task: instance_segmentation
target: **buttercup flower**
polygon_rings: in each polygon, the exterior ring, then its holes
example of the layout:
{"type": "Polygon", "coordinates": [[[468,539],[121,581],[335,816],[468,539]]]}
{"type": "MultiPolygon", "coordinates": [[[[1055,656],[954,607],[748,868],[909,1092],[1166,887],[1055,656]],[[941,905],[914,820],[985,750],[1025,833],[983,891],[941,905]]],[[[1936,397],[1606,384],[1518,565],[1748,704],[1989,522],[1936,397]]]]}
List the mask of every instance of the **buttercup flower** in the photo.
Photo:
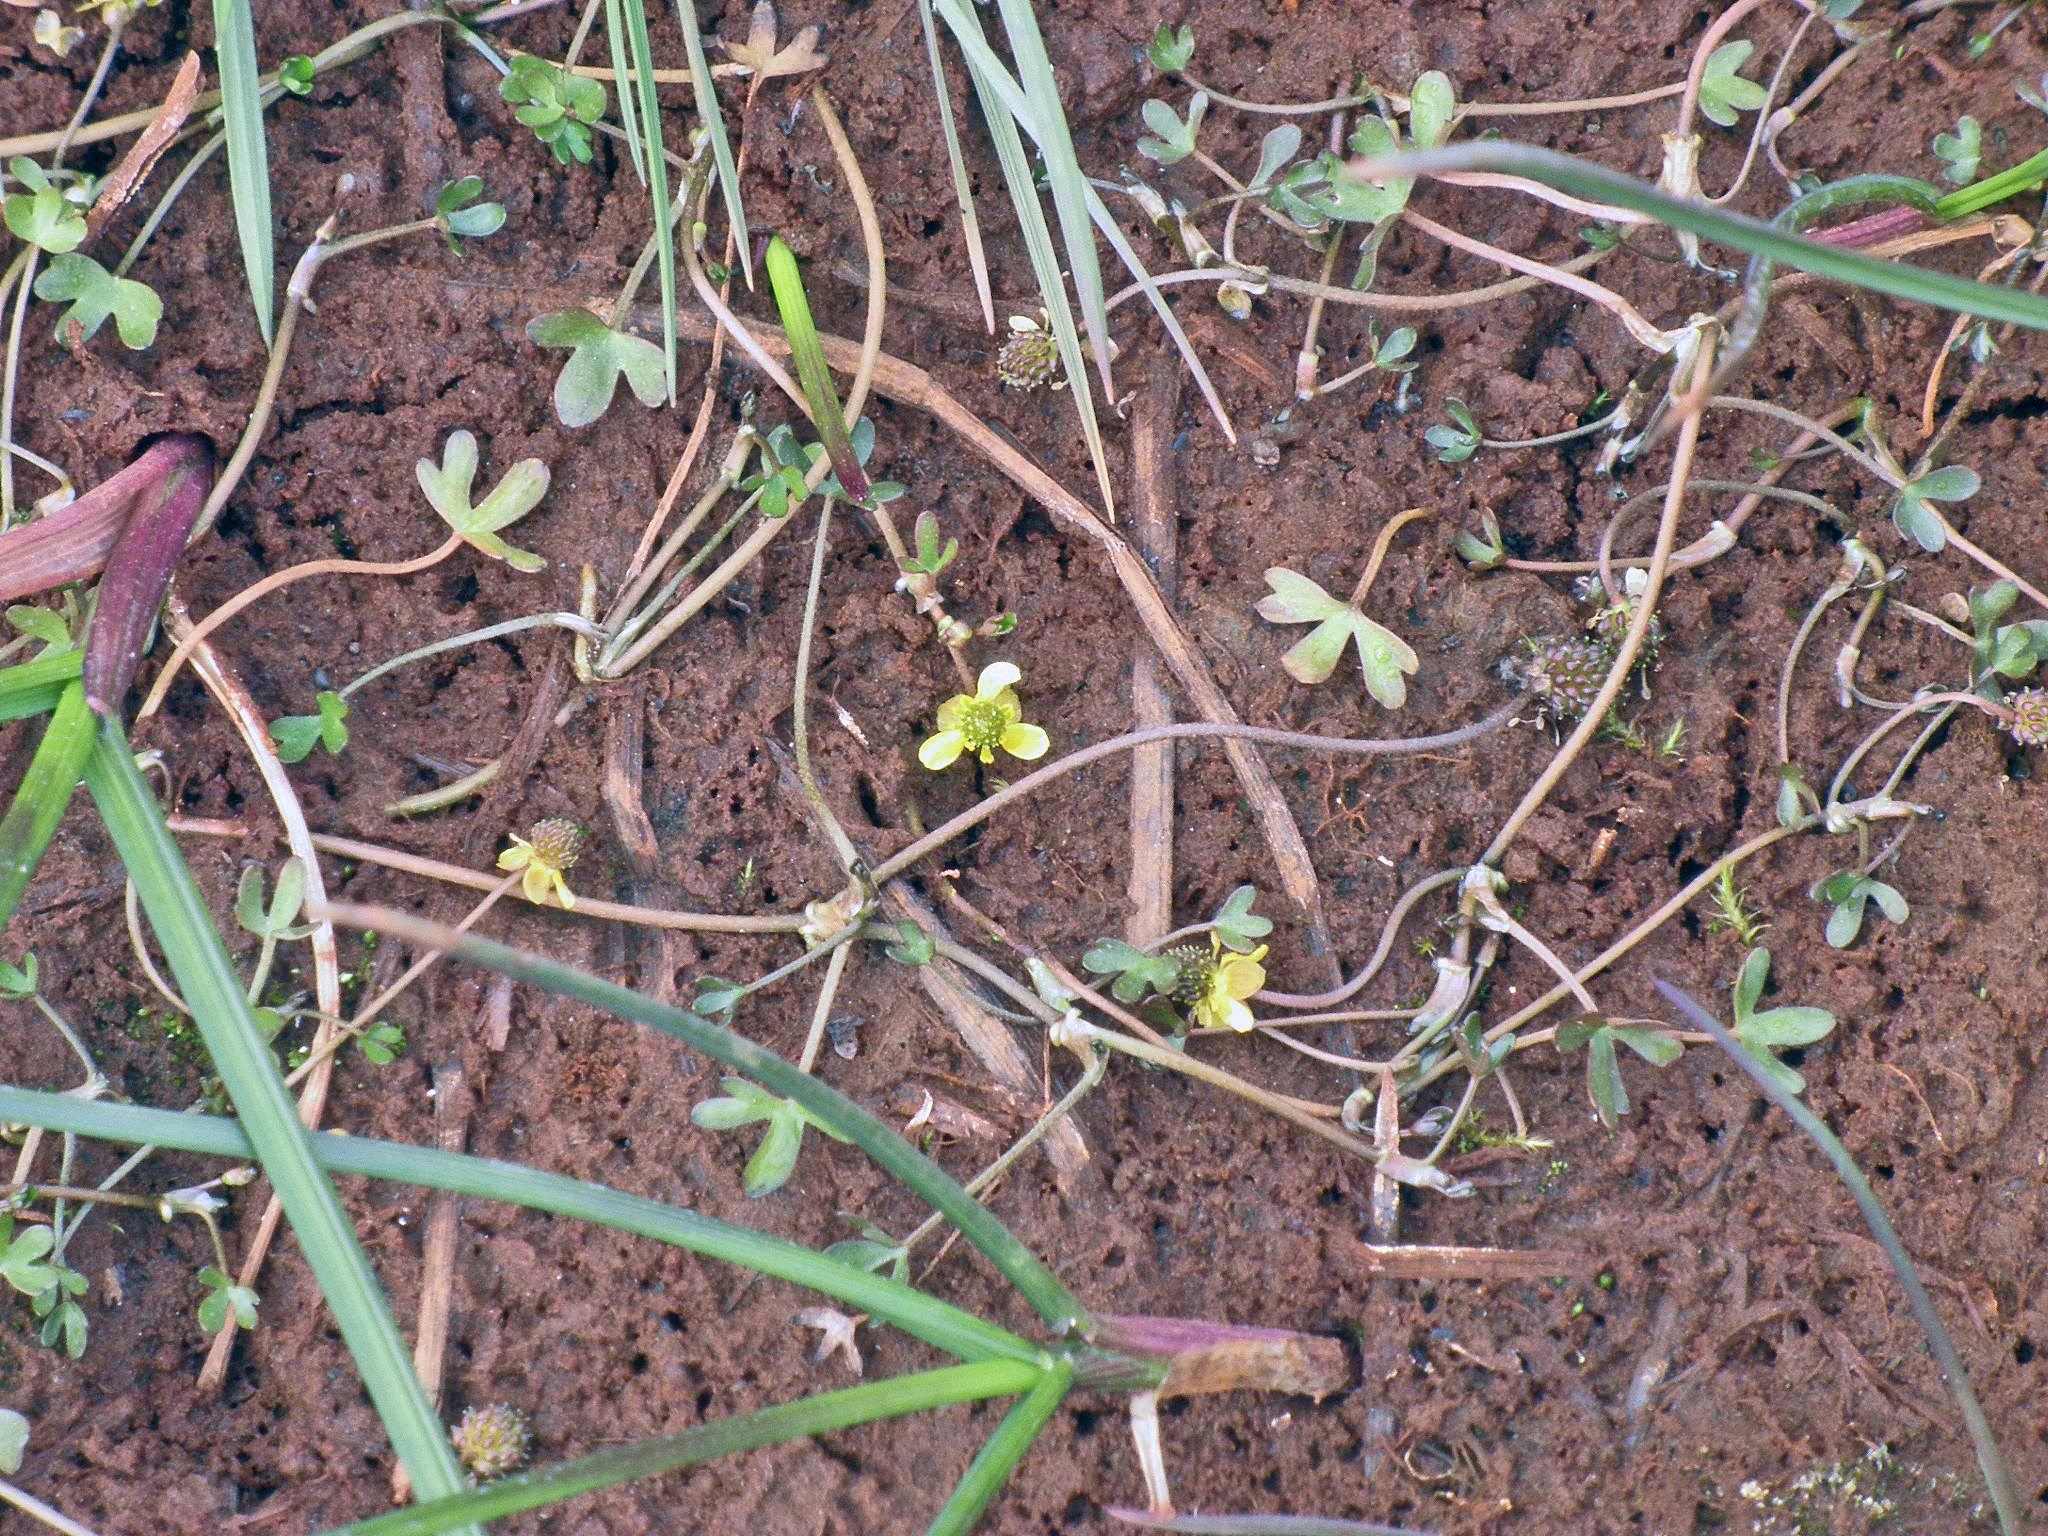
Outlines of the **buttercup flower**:
{"type": "Polygon", "coordinates": [[[1255,1027],[1256,1019],[1244,1001],[1262,988],[1266,978],[1261,961],[1269,948],[1262,945],[1247,955],[1222,950],[1220,943],[1212,937],[1212,962],[1193,1006],[1193,1019],[1196,1026],[1208,1028],[1227,1026],[1237,1032],[1248,1032],[1255,1027]]]}
{"type": "Polygon", "coordinates": [[[564,871],[575,865],[584,832],[576,823],[562,818],[550,818],[534,824],[531,841],[512,835],[513,846],[500,854],[496,865],[504,871],[524,871],[521,887],[526,900],[543,905],[551,888],[564,908],[573,908],[575,899],[564,878],[564,871]]]}
{"type": "Polygon", "coordinates": [[[981,671],[974,696],[956,695],[940,705],[936,716],[939,730],[919,748],[919,761],[934,772],[945,769],[965,753],[976,753],[984,764],[993,763],[995,747],[1021,760],[1034,760],[1047,752],[1050,742],[1044,730],[1021,719],[1021,705],[1013,687],[1022,675],[1014,664],[1004,661],[990,664],[981,671]]]}

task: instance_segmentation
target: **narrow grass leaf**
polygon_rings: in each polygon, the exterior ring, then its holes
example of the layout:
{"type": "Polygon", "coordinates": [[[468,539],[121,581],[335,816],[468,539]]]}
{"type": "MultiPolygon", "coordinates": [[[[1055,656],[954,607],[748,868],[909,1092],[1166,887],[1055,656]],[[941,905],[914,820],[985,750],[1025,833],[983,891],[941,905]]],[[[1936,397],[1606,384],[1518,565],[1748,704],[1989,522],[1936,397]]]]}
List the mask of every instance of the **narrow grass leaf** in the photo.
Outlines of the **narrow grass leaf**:
{"type": "Polygon", "coordinates": [[[59,652],[49,652],[33,660],[0,669],[0,723],[48,712],[57,706],[67,684],[80,675],[83,653],[75,648],[59,652]]]}
{"type": "Polygon", "coordinates": [[[637,78],[632,66],[629,40],[623,14],[622,0],[605,0],[606,30],[615,80],[621,127],[635,174],[644,185],[647,181],[637,103],[637,78]]]}
{"type": "Polygon", "coordinates": [[[963,238],[987,329],[993,336],[996,326],[987,254],[981,236],[978,217],[958,133],[950,91],[946,79],[930,0],[918,0],[919,13],[951,172],[957,207],[960,214],[963,238]]]}
{"type": "MultiPolygon", "coordinates": [[[[864,1271],[788,1240],[590,1182],[490,1159],[336,1133],[311,1138],[313,1157],[325,1171],[407,1183],[520,1206],[628,1232],[806,1287],[966,1360],[1008,1359],[1043,1368],[1050,1358],[1040,1347],[996,1325],[894,1280],[864,1271]]],[[[28,1124],[82,1136],[247,1161],[254,1150],[241,1125],[233,1119],[73,1098],[64,1094],[0,1087],[0,1123],[28,1124]]]]}
{"type": "Polygon", "coordinates": [[[517,980],[526,981],[663,1032],[726,1064],[775,1094],[800,1104],[813,1120],[854,1145],[938,1211],[995,1265],[1054,1329],[1063,1335],[1086,1323],[1091,1315],[1051,1269],[945,1172],[859,1104],[775,1054],[686,1010],[669,1006],[569,966],[387,910],[330,906],[318,915],[334,921],[374,927],[517,980]]]}
{"type": "Polygon", "coordinates": [[[764,259],[773,294],[815,427],[843,490],[850,499],[861,503],[869,496],[869,484],[849,437],[845,418],[824,356],[795,257],[779,235],[771,237],[764,259]]]}
{"type": "Polygon", "coordinates": [[[1499,143],[1472,143],[1354,164],[1351,173],[1381,179],[1387,176],[1480,170],[1522,175],[1555,188],[1650,215],[1673,228],[1836,281],[1949,311],[2048,331],[2048,298],[1880,258],[1793,234],[1756,219],[1668,195],[1635,178],[1561,154],[1531,146],[1499,143]]]}
{"type": "Polygon", "coordinates": [[[64,688],[35,753],[0,824],[0,932],[4,930],[47,848],[78,784],[93,743],[95,729],[83,686],[75,681],[64,688]]]}
{"type": "Polygon", "coordinates": [[[231,194],[249,291],[266,348],[272,343],[275,316],[274,235],[262,95],[253,24],[252,0],[212,0],[221,83],[222,123],[227,141],[231,194]]]}
{"type": "Polygon", "coordinates": [[[974,1528],[990,1501],[1000,1491],[1037,1436],[1064,1399],[1072,1382],[1072,1361],[1062,1358],[1013,1406],[996,1431],[977,1454],[963,1478],[928,1529],[928,1536],[964,1536],[974,1528]]]}
{"type": "Polygon", "coordinates": [[[552,1504],[574,1496],[745,1451],[944,1406],[1025,1392],[1039,1383],[1047,1373],[1017,1362],[993,1361],[947,1367],[817,1395],[676,1433],[588,1455],[536,1472],[507,1478],[480,1488],[331,1530],[321,1536],[432,1536],[466,1521],[489,1520],[552,1504]]]}
{"type": "Polygon", "coordinates": [[[335,1189],[313,1159],[309,1133],[299,1119],[206,906],[116,723],[102,717],[86,767],[86,781],[194,1017],[216,1070],[238,1112],[258,1160],[281,1200],[290,1224],[401,1462],[422,1499],[452,1494],[462,1487],[461,1475],[442,1426],[414,1374],[411,1357],[335,1189]]]}
{"type": "MultiPolygon", "coordinates": [[[[631,61],[633,91],[637,93],[639,125],[642,135],[644,178],[649,190],[657,249],[663,333],[664,394],[671,404],[675,397],[677,342],[675,313],[676,295],[676,267],[674,245],[674,218],[670,200],[664,140],[644,0],[621,0],[631,61]]],[[[685,32],[694,37],[694,18],[685,20],[685,32]]],[[[621,100],[626,96],[625,81],[621,81],[621,100]]]]}
{"type": "Polygon", "coordinates": [[[2026,1527],[2019,1496],[1990,1425],[1965,1368],[1909,1254],[1868,1181],[1847,1149],[1809,1107],[1784,1088],[1767,1068],[1772,1064],[1754,1054],[1727,1028],[1682,990],[1658,977],[1654,985],[1697,1028],[1705,1032],[1820,1149],[1851,1194],[1872,1233],[1890,1261],[1968,1429],[2003,1533],[2016,1536],[2026,1527]]]}
{"type": "MultiPolygon", "coordinates": [[[[736,250],[748,285],[752,287],[750,238],[744,213],[736,165],[693,4],[686,0],[676,0],[677,17],[682,24],[698,113],[709,138],[723,201],[726,207],[736,250]]],[[[628,4],[638,4],[640,0],[628,0],[628,4]]]]}

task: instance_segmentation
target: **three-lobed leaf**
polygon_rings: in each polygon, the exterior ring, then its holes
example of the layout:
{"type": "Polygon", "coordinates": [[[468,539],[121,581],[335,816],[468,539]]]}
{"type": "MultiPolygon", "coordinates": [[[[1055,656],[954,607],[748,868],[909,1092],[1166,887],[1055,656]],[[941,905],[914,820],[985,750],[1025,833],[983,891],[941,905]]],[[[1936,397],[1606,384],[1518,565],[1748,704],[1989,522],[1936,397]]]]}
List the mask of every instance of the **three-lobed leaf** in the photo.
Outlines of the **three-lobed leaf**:
{"type": "Polygon", "coordinates": [[[162,303],[154,291],[139,281],[115,276],[91,257],[74,252],[56,256],[32,286],[37,298],[69,305],[55,327],[60,342],[65,342],[73,326],[78,327],[77,342],[89,342],[109,318],[113,318],[122,343],[130,350],[144,350],[153,344],[162,315],[162,303]]]}
{"type": "Polygon", "coordinates": [[[1338,664],[1348,643],[1356,643],[1368,692],[1387,709],[1398,709],[1405,704],[1405,676],[1417,671],[1420,659],[1405,641],[1357,609],[1331,596],[1321,586],[1286,568],[1270,568],[1264,574],[1273,591],[1256,605],[1256,611],[1270,622],[1281,624],[1314,623],[1316,628],[1282,657],[1282,667],[1298,681],[1311,685],[1328,680],[1338,664]]]}
{"type": "Polygon", "coordinates": [[[1804,1091],[1804,1078],[1775,1058],[1774,1051],[1814,1044],[1833,1030],[1836,1020],[1830,1011],[1811,1006],[1784,1006],[1760,1012],[1755,1010],[1768,976],[1771,958],[1768,948],[1753,949],[1745,959],[1733,990],[1734,1032],[1773,1079],[1793,1095],[1804,1091]]]}
{"type": "Polygon", "coordinates": [[[1942,550],[1948,541],[1945,520],[1928,502],[1964,501],[1978,492],[1982,483],[1976,472],[1964,466],[1951,465],[1932,470],[1898,489],[1892,512],[1892,522],[1901,534],[1914,540],[1930,553],[1942,550]]]}
{"type": "Polygon", "coordinates": [[[603,416],[613,400],[621,376],[643,406],[656,407],[668,398],[663,351],[648,340],[612,330],[587,309],[575,309],[538,317],[527,326],[528,337],[542,346],[572,350],[555,383],[554,406],[558,419],[571,429],[590,425],[603,416]]]}
{"type": "Polygon", "coordinates": [[[9,173],[28,189],[5,199],[0,212],[8,229],[18,238],[53,256],[74,250],[85,238],[86,224],[84,216],[51,181],[41,167],[23,156],[9,161],[9,173]]]}
{"type": "Polygon", "coordinates": [[[1269,918],[1253,913],[1252,908],[1258,894],[1256,886],[1245,884],[1234,889],[1212,920],[1213,929],[1222,945],[1235,952],[1249,954],[1255,949],[1257,940],[1271,933],[1274,925],[1269,918]]]}
{"type": "Polygon", "coordinates": [[[1740,113],[1755,111],[1765,103],[1768,94],[1764,86],[1741,76],[1739,72],[1753,51],[1753,44],[1747,41],[1733,41],[1717,47],[1709,57],[1699,90],[1699,110],[1703,116],[1723,127],[1734,126],[1740,113]]]}
{"type": "Polygon", "coordinates": [[[297,763],[308,757],[316,745],[324,745],[331,755],[338,754],[348,745],[349,733],[345,721],[349,711],[346,701],[335,691],[322,691],[316,698],[317,713],[309,716],[284,717],[270,722],[269,729],[280,760],[286,763],[297,763]]]}
{"type": "Polygon", "coordinates": [[[1165,73],[1176,73],[1186,68],[1192,58],[1195,41],[1192,29],[1188,24],[1172,30],[1163,22],[1157,26],[1147,48],[1147,57],[1153,67],[1165,73]]]}
{"type": "Polygon", "coordinates": [[[449,434],[439,466],[426,457],[416,461],[416,475],[423,492],[450,529],[479,551],[528,573],[544,569],[547,561],[537,554],[513,547],[497,536],[497,531],[525,516],[545,494],[550,482],[550,471],[541,460],[528,458],[513,465],[480,503],[472,504],[470,496],[478,465],[476,439],[464,428],[449,434]]]}
{"type": "Polygon", "coordinates": [[[1114,975],[1111,994],[1121,1002],[1136,1003],[1151,993],[1165,994],[1172,991],[1180,977],[1180,963],[1169,956],[1146,954],[1119,940],[1105,939],[1098,942],[1083,955],[1082,967],[1094,975],[1114,975]]]}
{"type": "Polygon", "coordinates": [[[1136,147],[1140,154],[1164,166],[1175,164],[1193,154],[1201,124],[1211,100],[1206,92],[1197,92],[1190,100],[1185,121],[1166,102],[1155,98],[1145,100],[1141,108],[1141,119],[1156,137],[1140,139],[1136,147]]]}

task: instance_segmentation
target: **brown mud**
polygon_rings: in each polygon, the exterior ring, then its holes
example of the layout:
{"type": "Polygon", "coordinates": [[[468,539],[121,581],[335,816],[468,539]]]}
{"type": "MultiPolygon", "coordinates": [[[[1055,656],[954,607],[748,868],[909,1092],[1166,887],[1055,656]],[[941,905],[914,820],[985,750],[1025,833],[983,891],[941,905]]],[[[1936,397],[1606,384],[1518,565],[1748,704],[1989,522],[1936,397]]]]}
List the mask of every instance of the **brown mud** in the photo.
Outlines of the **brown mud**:
{"type": "MultiPolygon", "coordinates": [[[[1616,1133],[1591,1114],[1581,1056],[1519,1055],[1510,1071],[1531,1126],[1553,1145],[1455,1158],[1476,1199],[1402,1201],[1405,1242],[1567,1250],[1559,1279],[1474,1283],[1376,1277],[1363,1241],[1370,1167],[1250,1106],[1170,1074],[1115,1062],[1076,1123],[1093,1155],[1068,1191],[1041,1157],[1010,1177],[992,1207],[1092,1306],[1334,1333],[1356,1341],[1362,1385],[1321,1403],[1252,1394],[1167,1401],[1164,1436],[1181,1508],[1349,1515],[1446,1533],[1989,1529],[1971,1451],[1896,1283],[1815,1151],[1710,1048],[1661,1071],[1627,1058],[1634,1109],[1616,1133]]],[[[557,362],[522,327],[614,292],[647,232],[645,195],[613,147],[559,167],[500,101],[478,58],[419,27],[269,120],[283,270],[333,207],[339,175],[351,230],[417,217],[444,181],[482,177],[509,219],[459,259],[424,237],[336,261],[281,386],[277,425],[178,587],[196,615],[263,574],[335,553],[401,560],[441,537],[413,479],[449,433],[474,430],[487,480],[535,455],[553,468],[542,508],[513,532],[550,561],[524,576],[468,552],[408,580],[316,580],[260,602],[217,643],[270,716],[380,659],[501,618],[576,605],[578,566],[612,582],[629,556],[705,385],[706,349],[687,348],[675,412],[624,399],[596,427],[567,431],[548,403],[557,362]]],[[[1642,352],[1608,315],[1554,288],[1421,318],[1409,411],[1372,379],[1261,431],[1289,397],[1304,305],[1273,296],[1235,327],[1197,288],[1175,297],[1247,439],[1231,449],[1189,386],[1180,394],[1176,617],[1246,721],[1352,736],[1418,734],[1463,724],[1507,696],[1496,665],[1574,620],[1568,579],[1468,572],[1450,537],[1488,509],[1531,559],[1586,559],[1617,501],[1593,440],[1439,464],[1422,439],[1456,397],[1492,437],[1533,438],[1586,420],[1597,392],[1621,390],[1642,352]],[[1348,667],[1305,689],[1281,672],[1282,632],[1251,613],[1282,564],[1346,591],[1387,516],[1411,505],[1437,513],[1380,574],[1372,609],[1416,647],[1422,666],[1391,716],[1348,667]]],[[[1978,715],[1959,717],[1899,792],[1931,806],[1886,875],[1913,903],[1849,949],[1824,944],[1809,887],[1854,854],[1844,840],[1794,840],[1743,871],[1771,928],[1773,999],[1830,1008],[1842,1022],[1802,1058],[1809,1098],[1877,1181],[1999,1429],[2024,1498],[2047,1497],[2041,765],[1978,715]]],[[[841,884],[770,743],[788,734],[809,522],[628,683],[602,693],[569,681],[559,633],[484,644],[405,669],[355,701],[351,745],[291,770],[314,829],[484,868],[508,832],[564,815],[595,830],[576,887],[595,896],[727,912],[779,912],[841,884]],[[380,809],[506,748],[543,690],[585,707],[485,802],[399,824],[380,809]],[[655,867],[636,868],[604,797],[606,739],[615,712],[639,712],[655,867]]],[[[197,1388],[196,1269],[212,1261],[193,1223],[94,1219],[72,1261],[91,1281],[92,1344],[78,1362],[37,1346],[24,1304],[0,1340],[0,1400],[29,1415],[34,1440],[17,1481],[104,1533],[308,1532],[389,1504],[390,1456],[335,1332],[287,1239],[223,1391],[197,1388]]],[[[1672,580],[1649,701],[1629,711],[1653,743],[1684,720],[1682,756],[1598,742],[1561,783],[1505,865],[1517,915],[1578,964],[1739,841],[1772,826],[1778,669],[1841,537],[1823,518],[1777,504],[1758,513],[1734,553],[1672,580]]],[[[645,1241],[503,1207],[466,1206],[457,1257],[447,1398],[525,1406],[543,1460],[558,1459],[850,1383],[838,1357],[813,1364],[808,1297],[645,1241]]],[[[351,1052],[326,1123],[370,1135],[432,1140],[436,1070],[458,1064],[469,1093],[468,1147],[759,1225],[809,1244],[846,1236],[847,1211],[900,1235],[922,1216],[852,1149],[813,1138],[781,1193],[741,1192],[749,1138],[703,1132],[689,1106],[717,1092],[717,1070],[621,1021],[520,989],[503,1050],[483,1038],[487,981],[441,968],[397,1010],[407,1048],[376,1068],[351,1052]]],[[[1190,20],[1217,87],[1263,101],[1448,74],[1461,101],[1589,98],[1681,79],[1709,9],[1640,1],[1248,4],[1179,15],[1125,1],[1041,6],[1083,157],[1095,175],[1138,163],[1143,44],[1158,21],[1190,20]]],[[[909,3],[789,6],[784,32],[827,25],[825,79],[877,194],[893,279],[886,338],[1084,496],[1094,484],[1065,395],[1002,393],[971,296],[914,8],[909,3]]],[[[1029,714],[1059,751],[1129,729],[1135,623],[1109,564],[926,415],[873,405],[875,469],[938,510],[963,553],[947,576],[955,611],[1009,610],[1029,714]]],[[[224,168],[205,171],[175,208],[137,274],[164,300],[164,331],[148,353],[54,346],[44,306],[31,306],[21,440],[92,482],[152,433],[195,429],[230,444],[254,395],[264,358],[249,322],[224,168]]],[[[829,799],[875,852],[990,786],[966,766],[936,779],[917,766],[932,710],[956,686],[878,536],[843,515],[824,572],[813,694],[814,755],[829,799]]],[[[999,1406],[874,1425],[557,1506],[505,1530],[802,1534],[919,1530],[997,1421],[999,1406]]],[[[1440,757],[1267,759],[1312,854],[1339,957],[1371,954],[1390,904],[1414,881],[1471,862],[1553,749],[1531,724],[1440,757]]],[[[2011,82],[2045,66],[2031,14],[1970,61],[1982,11],[1946,11],[1863,58],[1786,138],[1800,168],[1933,175],[1927,142],[1965,111],[1986,124],[1987,169],[2030,154],[2043,126],[2011,82]]],[[[184,1108],[199,1090],[129,953],[118,863],[82,805],[64,825],[3,952],[27,948],[118,1088],[137,1102],[184,1108]]],[[[1129,770],[1119,760],[1066,778],[948,850],[962,893],[1004,928],[1072,964],[1095,938],[1123,933],[1129,770]]],[[[1789,297],[1743,387],[1817,414],[1858,393],[1914,418],[1948,320],[1819,286],[1789,297]]],[[[853,960],[836,1012],[859,1019],[859,1055],[822,1069],[884,1111],[927,1091],[1021,1131],[1038,1106],[992,1087],[913,979],[871,947],[853,960]]],[[[815,118],[771,82],[748,123],[755,228],[806,257],[820,323],[857,336],[862,295],[828,274],[860,251],[854,216],[815,118]]],[[[1328,980],[1213,743],[1178,749],[1174,920],[1200,921],[1242,882],[1280,919],[1268,960],[1274,986],[1314,992],[1328,980]]],[[[1997,359],[1951,456],[1985,489],[1955,516],[1978,545],[2048,580],[2039,340],[2019,336],[1997,359]]],[[[188,676],[139,745],[162,749],[174,810],[248,835],[184,840],[197,876],[228,923],[241,862],[285,856],[266,792],[229,724],[188,676]]],[[[992,1533],[1112,1528],[1103,1510],[1143,1501],[1120,1401],[1077,1398],[991,1508],[992,1533]]],[[[789,941],[625,930],[531,907],[494,913],[485,927],[635,986],[751,976],[794,953],[789,941]]],[[[1725,1013],[1742,948],[1702,900],[1594,986],[1621,1015],[1658,1013],[1651,978],[1675,980],[1725,1013]]],[[[1834,458],[1794,482],[1908,570],[1905,595],[1927,608],[1985,578],[1955,553],[1907,551],[1881,489],[1834,458]]],[[[0,135],[61,123],[92,68],[28,46],[29,12],[0,27],[0,135]]],[[[1509,249],[1558,256],[1585,220],[1506,193],[1443,187],[1418,193],[1433,217],[1509,249]]],[[[1525,120],[1506,131],[1652,177],[1671,104],[1525,120]]],[[[345,1180],[344,1194],[401,1317],[417,1308],[425,1197],[345,1180]]],[[[1828,667],[1849,619],[1822,626],[1792,692],[1795,752],[1812,775],[1839,761],[1876,717],[1838,708],[1828,667]]],[[[187,47],[212,41],[199,7],[137,18],[103,113],[159,101],[187,47]]],[[[1882,697],[1954,675],[1957,651],[1921,626],[1887,622],[1866,645],[1864,685],[1882,697]]],[[[1728,287],[1671,262],[1618,257],[1601,269],[1650,318],[1717,307],[1728,287]]],[[[1212,1058],[1270,1088],[1328,1103],[1355,1085],[1267,1040],[1202,1042],[1212,1058]]],[[[311,53],[383,8],[306,1],[260,7],[262,56],[311,53]]],[[[455,922],[472,898],[408,875],[335,861],[331,888],[455,922]]],[[[1382,263],[1393,291],[1465,288],[1499,273],[1404,232],[1382,263]]],[[[1031,308],[1029,273],[991,155],[975,149],[1004,313],[1031,308]]],[[[68,1086],[74,1064],[26,1007],[8,1007],[0,1077],[68,1086]]],[[[1018,1327],[1024,1309],[963,1244],[922,1282],[1018,1327]]],[[[1360,1005],[1412,1005],[1430,982],[1433,900],[1360,1005]]],[[[1782,424],[1716,417],[1697,473],[1740,480],[1782,424]]],[[[795,1054],[814,983],[752,1002],[742,1027],[795,1054]]],[[[765,420],[786,417],[756,375],[730,358],[711,381],[716,442],[760,389],[765,420]]],[[[926,1364],[928,1351],[887,1329],[861,1337],[870,1378],[926,1364]]],[[[545,10],[491,33],[557,58],[573,18],[545,10]]],[[[1325,377],[1369,356],[1362,312],[1332,312],[1325,377]]],[[[1495,972],[1495,1018],[1551,978],[1520,951],[1495,972]]],[[[1162,362],[1156,323],[1129,307],[1126,388],[1162,362]]],[[[1265,121],[1214,113],[1216,152],[1249,165],[1265,121]]],[[[1398,1024],[1311,1037],[1367,1056],[1398,1043],[1398,1024]]],[[[1766,9],[1742,31],[1774,62],[1792,9],[1766,9]]],[[[1740,139],[1709,129],[1706,183],[1727,184],[1740,139]]],[[[389,979],[398,957],[344,940],[343,966],[389,979]]],[[[1129,428],[1105,414],[1119,495],[1128,497],[1129,428]]],[[[210,1176],[196,1159],[160,1159],[139,1187],[210,1176]]],[[[12,783],[32,736],[0,728],[0,781],[12,783]]],[[[963,1139],[938,1154],[964,1177],[998,1149],[963,1139]]],[[[1259,258],[1306,275],[1308,257],[1257,230],[1259,258]]],[[[738,40],[745,6],[699,11],[706,30],[738,40]]],[[[1626,470],[1621,488],[1659,484],[1668,452],[1626,470]]]]}

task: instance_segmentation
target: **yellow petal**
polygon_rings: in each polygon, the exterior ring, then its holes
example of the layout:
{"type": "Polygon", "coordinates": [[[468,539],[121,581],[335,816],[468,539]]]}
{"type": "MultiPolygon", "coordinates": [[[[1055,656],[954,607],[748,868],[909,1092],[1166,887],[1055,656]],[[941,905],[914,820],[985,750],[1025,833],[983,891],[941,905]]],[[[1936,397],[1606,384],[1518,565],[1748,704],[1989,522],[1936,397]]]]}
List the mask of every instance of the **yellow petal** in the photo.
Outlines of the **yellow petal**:
{"type": "Polygon", "coordinates": [[[1000,661],[989,664],[980,672],[977,684],[977,697],[988,699],[1021,680],[1021,672],[1014,664],[1006,661],[1000,661]]]}
{"type": "Polygon", "coordinates": [[[1226,962],[1224,988],[1227,996],[1232,1002],[1252,996],[1264,986],[1266,977],[1263,967],[1250,957],[1240,957],[1233,962],[1226,962]]]}
{"type": "Polygon", "coordinates": [[[1240,1033],[1249,1032],[1255,1028],[1257,1020],[1243,1002],[1232,998],[1223,1012],[1223,1021],[1232,1029],[1240,1033]]]}
{"type": "Polygon", "coordinates": [[[556,870],[552,877],[553,887],[562,906],[566,909],[573,909],[575,902],[574,895],[560,872],[556,870]]]}
{"type": "Polygon", "coordinates": [[[965,736],[959,729],[944,729],[929,738],[920,746],[918,757],[923,766],[933,771],[943,770],[958,759],[965,747],[965,736]]]}
{"type": "Polygon", "coordinates": [[[942,732],[957,730],[960,726],[962,713],[971,700],[963,695],[955,695],[942,703],[938,708],[935,721],[942,732]]]}
{"type": "Polygon", "coordinates": [[[528,868],[532,860],[534,851],[531,845],[514,836],[514,846],[503,851],[498,857],[497,867],[503,870],[512,871],[528,868]]]}
{"type": "Polygon", "coordinates": [[[1034,760],[1044,755],[1049,747],[1049,738],[1043,729],[1035,725],[1019,721],[1009,725],[1000,739],[1000,744],[1005,752],[1021,760],[1034,760]]]}
{"type": "Polygon", "coordinates": [[[522,882],[522,892],[528,901],[537,904],[544,904],[552,873],[539,863],[527,863],[522,882]]]}

